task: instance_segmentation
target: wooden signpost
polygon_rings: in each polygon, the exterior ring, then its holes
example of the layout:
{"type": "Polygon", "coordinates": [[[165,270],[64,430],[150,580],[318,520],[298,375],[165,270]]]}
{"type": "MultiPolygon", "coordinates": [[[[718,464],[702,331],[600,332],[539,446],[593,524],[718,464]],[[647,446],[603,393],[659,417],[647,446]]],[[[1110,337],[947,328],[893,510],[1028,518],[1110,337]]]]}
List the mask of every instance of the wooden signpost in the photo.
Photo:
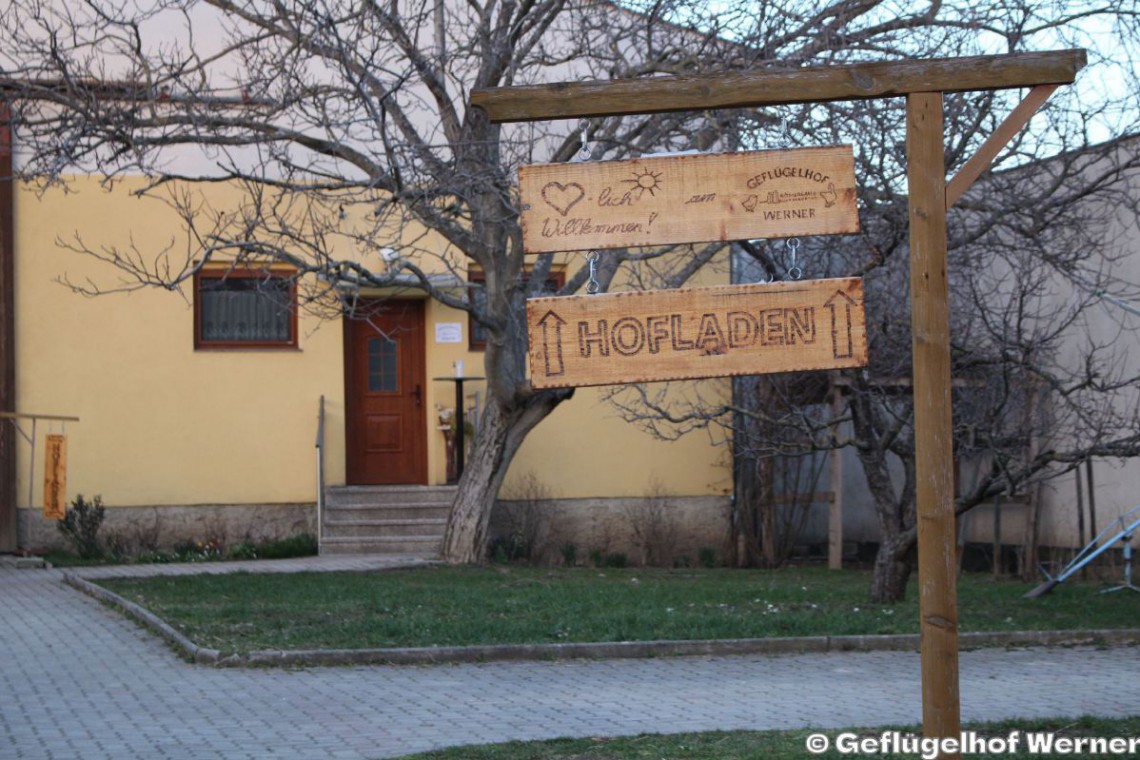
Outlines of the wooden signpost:
{"type": "Polygon", "coordinates": [[[858,277],[672,290],[627,292],[613,294],[529,299],[527,304],[532,384],[537,388],[584,386],[866,366],[867,358],[862,281],[858,277]]]}
{"type": "Polygon", "coordinates": [[[923,722],[927,737],[958,738],[960,721],[954,515],[946,213],[1058,85],[1071,83],[1088,58],[1083,50],[1059,51],[927,60],[876,62],[783,70],[767,69],[685,77],[653,77],[622,81],[570,82],[473,91],[472,102],[494,122],[524,121],[755,107],[791,103],[906,98],[906,147],[911,259],[911,316],[915,410],[916,482],[923,722]],[[943,93],[1008,88],[1033,88],[948,184],[944,159],[943,93]]]}
{"type": "Polygon", "coordinates": [[[44,519],[61,520],[66,516],[66,501],[67,459],[66,436],[58,434],[51,434],[46,437],[46,449],[44,481],[43,506],[44,519]]]}
{"type": "Polygon", "coordinates": [[[628,160],[535,165],[520,167],[521,221],[525,252],[533,254],[548,252],[859,232],[853,148],[846,146],[704,155],[682,155],[628,160]]]}

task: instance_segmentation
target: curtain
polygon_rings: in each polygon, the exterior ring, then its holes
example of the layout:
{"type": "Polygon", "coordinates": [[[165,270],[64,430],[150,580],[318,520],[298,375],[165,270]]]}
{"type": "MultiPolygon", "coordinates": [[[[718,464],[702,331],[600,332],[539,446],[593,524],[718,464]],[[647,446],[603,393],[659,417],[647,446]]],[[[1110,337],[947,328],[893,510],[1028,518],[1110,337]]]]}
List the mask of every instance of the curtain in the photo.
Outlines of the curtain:
{"type": "Polygon", "coordinates": [[[202,279],[200,286],[201,342],[258,342],[289,343],[292,339],[290,286],[287,280],[230,277],[222,279],[202,279]]]}

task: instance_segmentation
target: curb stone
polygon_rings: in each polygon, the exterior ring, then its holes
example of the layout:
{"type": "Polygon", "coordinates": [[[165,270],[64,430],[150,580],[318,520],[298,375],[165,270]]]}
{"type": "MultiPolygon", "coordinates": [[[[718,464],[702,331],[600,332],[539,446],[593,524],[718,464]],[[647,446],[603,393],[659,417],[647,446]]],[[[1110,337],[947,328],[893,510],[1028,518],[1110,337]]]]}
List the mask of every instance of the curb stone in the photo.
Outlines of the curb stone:
{"type": "MultiPolygon", "coordinates": [[[[818,636],[745,639],[455,646],[352,649],[255,650],[243,655],[200,647],[159,617],[139,605],[70,572],[64,572],[63,581],[74,588],[121,611],[171,644],[178,652],[191,662],[219,667],[280,667],[350,665],[428,665],[509,661],[530,661],[578,659],[623,659],[652,657],[811,654],[832,652],[919,651],[919,634],[818,636]]],[[[1107,645],[1140,645],[1140,629],[1096,629],[1092,630],[977,632],[959,633],[959,649],[1006,647],[1107,645]]]]}
{"type": "Polygon", "coordinates": [[[169,643],[185,657],[193,662],[203,664],[217,664],[220,659],[220,651],[200,647],[160,618],[144,608],[102,587],[96,585],[70,572],[65,572],[62,579],[65,583],[90,596],[122,611],[125,615],[158,635],[169,643]]]}

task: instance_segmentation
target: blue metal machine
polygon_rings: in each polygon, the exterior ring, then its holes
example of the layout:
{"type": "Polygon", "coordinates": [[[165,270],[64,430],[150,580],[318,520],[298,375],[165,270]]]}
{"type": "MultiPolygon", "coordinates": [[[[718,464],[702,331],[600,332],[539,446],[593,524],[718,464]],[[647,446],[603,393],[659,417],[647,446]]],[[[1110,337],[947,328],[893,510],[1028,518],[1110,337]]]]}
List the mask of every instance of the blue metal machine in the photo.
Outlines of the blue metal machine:
{"type": "Polygon", "coordinates": [[[1132,584],[1132,543],[1133,534],[1140,526],[1140,506],[1137,506],[1112,522],[1073,558],[1057,576],[1051,576],[1046,572],[1047,581],[1025,594],[1024,598],[1036,598],[1044,595],[1089,564],[1119,541],[1123,543],[1124,580],[1121,584],[1105,590],[1105,593],[1127,589],[1140,592],[1140,588],[1132,584]]]}

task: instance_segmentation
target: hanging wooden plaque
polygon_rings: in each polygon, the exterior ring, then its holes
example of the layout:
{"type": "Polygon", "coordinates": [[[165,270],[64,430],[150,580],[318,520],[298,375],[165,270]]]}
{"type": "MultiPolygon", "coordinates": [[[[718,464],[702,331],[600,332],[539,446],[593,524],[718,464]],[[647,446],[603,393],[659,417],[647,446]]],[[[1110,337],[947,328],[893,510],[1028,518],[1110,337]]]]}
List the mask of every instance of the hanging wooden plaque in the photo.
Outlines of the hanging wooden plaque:
{"type": "Polygon", "coordinates": [[[853,147],[845,146],[707,155],[682,155],[628,160],[535,165],[520,167],[521,219],[525,252],[533,254],[550,252],[858,232],[853,147]]]}
{"type": "Polygon", "coordinates": [[[529,299],[527,304],[532,384],[535,388],[570,387],[866,366],[867,356],[862,279],[843,278],[672,290],[529,299]]]}
{"type": "Polygon", "coordinates": [[[66,506],[67,457],[66,436],[58,434],[46,435],[45,473],[43,499],[44,519],[59,520],[65,518],[66,506]]]}

